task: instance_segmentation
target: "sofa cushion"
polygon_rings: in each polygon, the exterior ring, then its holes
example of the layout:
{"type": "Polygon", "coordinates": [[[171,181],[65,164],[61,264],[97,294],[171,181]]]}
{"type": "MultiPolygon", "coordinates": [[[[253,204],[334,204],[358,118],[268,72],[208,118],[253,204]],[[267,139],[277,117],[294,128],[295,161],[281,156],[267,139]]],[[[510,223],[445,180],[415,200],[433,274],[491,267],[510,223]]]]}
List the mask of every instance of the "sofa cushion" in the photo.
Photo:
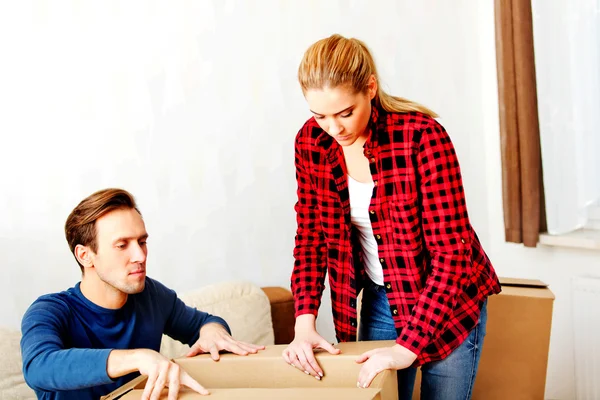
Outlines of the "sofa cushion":
{"type": "Polygon", "coordinates": [[[32,389],[28,387],[24,380],[22,372],[22,361],[20,349],[20,341],[21,335],[20,330],[4,328],[0,328],[0,399],[7,399],[23,400],[36,399],[36,395],[32,389]]]}
{"type": "MultiPolygon", "coordinates": [[[[179,296],[187,305],[212,314],[217,315],[225,319],[231,328],[232,335],[235,339],[249,343],[264,345],[274,345],[274,338],[270,304],[269,299],[259,286],[248,282],[225,282],[206,286],[191,292],[184,293],[179,296]]],[[[175,358],[183,356],[189,350],[189,346],[183,344],[164,335],[161,346],[161,353],[170,358],[175,358]]]]}

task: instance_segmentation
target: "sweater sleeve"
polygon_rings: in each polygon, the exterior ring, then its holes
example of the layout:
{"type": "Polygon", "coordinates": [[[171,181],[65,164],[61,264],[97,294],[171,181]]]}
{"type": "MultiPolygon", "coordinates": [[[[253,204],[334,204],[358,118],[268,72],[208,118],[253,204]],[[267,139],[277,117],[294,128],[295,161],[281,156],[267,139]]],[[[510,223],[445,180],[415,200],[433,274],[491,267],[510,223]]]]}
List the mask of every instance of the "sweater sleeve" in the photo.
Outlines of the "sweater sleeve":
{"type": "Polygon", "coordinates": [[[24,316],[21,325],[22,332],[21,345],[24,378],[29,386],[36,390],[49,391],[75,390],[100,385],[113,383],[112,379],[108,375],[106,369],[107,360],[111,349],[84,349],[74,348],[66,349],[63,340],[63,336],[67,330],[67,319],[69,311],[66,305],[57,300],[48,298],[40,299],[33,303],[24,316]]]}

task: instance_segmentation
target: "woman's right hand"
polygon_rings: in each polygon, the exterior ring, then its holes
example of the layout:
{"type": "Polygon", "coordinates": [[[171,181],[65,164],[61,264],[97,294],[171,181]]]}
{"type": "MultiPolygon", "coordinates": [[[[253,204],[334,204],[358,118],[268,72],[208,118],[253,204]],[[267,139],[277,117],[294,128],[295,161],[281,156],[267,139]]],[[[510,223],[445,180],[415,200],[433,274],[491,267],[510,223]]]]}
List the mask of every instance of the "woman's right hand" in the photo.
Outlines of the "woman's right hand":
{"type": "Polygon", "coordinates": [[[314,327],[315,319],[314,315],[302,315],[297,318],[295,330],[295,338],[282,353],[284,360],[289,364],[320,380],[324,374],[314,355],[314,349],[320,348],[325,350],[334,355],[340,354],[341,351],[328,342],[318,333],[314,327]]]}

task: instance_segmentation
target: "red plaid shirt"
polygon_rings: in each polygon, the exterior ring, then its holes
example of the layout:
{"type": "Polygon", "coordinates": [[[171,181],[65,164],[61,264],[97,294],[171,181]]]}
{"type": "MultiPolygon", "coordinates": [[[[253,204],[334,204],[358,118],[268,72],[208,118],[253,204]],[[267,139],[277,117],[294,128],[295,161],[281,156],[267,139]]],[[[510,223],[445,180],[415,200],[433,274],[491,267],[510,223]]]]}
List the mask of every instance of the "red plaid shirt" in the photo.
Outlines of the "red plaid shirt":
{"type": "MultiPolygon", "coordinates": [[[[384,275],[384,283],[398,335],[397,343],[418,354],[416,365],[444,358],[463,342],[477,322],[484,300],[491,294],[501,292],[496,274],[469,221],[459,165],[452,143],[444,128],[433,119],[420,113],[389,113],[374,106],[363,153],[370,161],[370,171],[375,185],[369,209],[374,234],[384,275]]],[[[335,330],[339,341],[356,341],[357,321],[357,297],[365,278],[360,245],[350,219],[350,207],[346,168],[341,146],[310,118],[297,135],[295,145],[295,159],[298,188],[296,242],[294,252],[295,261],[291,283],[295,300],[296,316],[309,313],[317,316],[327,271],[329,275],[335,330]]]]}

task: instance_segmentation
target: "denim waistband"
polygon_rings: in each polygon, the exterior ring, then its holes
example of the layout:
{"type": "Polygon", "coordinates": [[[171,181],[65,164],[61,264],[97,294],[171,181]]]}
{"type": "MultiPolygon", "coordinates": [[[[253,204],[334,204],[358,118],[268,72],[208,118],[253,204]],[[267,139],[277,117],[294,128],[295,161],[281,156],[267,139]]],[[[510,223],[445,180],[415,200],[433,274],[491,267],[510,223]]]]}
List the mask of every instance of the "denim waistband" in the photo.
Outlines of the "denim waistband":
{"type": "Polygon", "coordinates": [[[385,286],[376,284],[367,276],[365,279],[364,284],[364,288],[367,290],[371,290],[376,292],[385,291],[385,286]]]}

